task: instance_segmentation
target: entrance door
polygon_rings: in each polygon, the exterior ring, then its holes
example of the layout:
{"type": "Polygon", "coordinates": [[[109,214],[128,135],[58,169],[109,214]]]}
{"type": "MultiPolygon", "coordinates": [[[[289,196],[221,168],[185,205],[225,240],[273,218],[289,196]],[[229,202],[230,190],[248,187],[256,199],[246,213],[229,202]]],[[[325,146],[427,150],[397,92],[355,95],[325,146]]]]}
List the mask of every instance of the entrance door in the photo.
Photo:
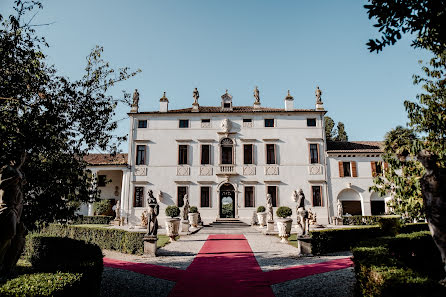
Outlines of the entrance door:
{"type": "Polygon", "coordinates": [[[234,218],[235,216],[235,193],[234,188],[231,184],[227,183],[220,187],[220,218],[234,218]]]}

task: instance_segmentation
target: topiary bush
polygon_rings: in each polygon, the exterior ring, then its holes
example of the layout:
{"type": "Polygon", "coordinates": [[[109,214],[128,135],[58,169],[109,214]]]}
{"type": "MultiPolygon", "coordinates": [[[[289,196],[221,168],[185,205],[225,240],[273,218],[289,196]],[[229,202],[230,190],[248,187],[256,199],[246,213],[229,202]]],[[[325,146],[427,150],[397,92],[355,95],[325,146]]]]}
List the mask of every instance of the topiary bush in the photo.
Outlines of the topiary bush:
{"type": "Polygon", "coordinates": [[[361,296],[446,296],[446,289],[438,284],[438,280],[444,277],[444,271],[442,267],[440,254],[433,241],[429,232],[417,232],[409,234],[401,234],[394,237],[388,236],[365,241],[360,243],[359,246],[352,249],[355,268],[355,273],[357,281],[357,293],[361,296]]]}
{"type": "Polygon", "coordinates": [[[399,216],[384,216],[379,218],[378,223],[384,234],[387,235],[393,236],[397,235],[400,229],[401,225],[401,217],[399,216]]]}
{"type": "Polygon", "coordinates": [[[177,217],[180,215],[180,210],[177,206],[173,205],[169,205],[166,209],[165,212],[166,216],[168,216],[172,218],[177,217]]]}
{"type": "MultiPolygon", "coordinates": [[[[25,245],[24,258],[31,263],[34,270],[41,272],[45,272],[52,273],[59,272],[80,274],[79,292],[95,295],[99,294],[103,268],[102,252],[99,246],[82,241],[69,238],[57,237],[34,233],[27,236],[25,245]]],[[[67,276],[68,281],[74,278],[71,276],[67,276]]],[[[50,287],[48,292],[52,290],[52,286],[50,283],[50,287]]],[[[64,284],[58,283],[56,287],[64,284]]],[[[45,276],[51,278],[50,274],[45,276]]],[[[14,287],[12,282],[10,288],[14,287]]],[[[42,288],[46,290],[44,285],[42,288]]]]}
{"type": "Polygon", "coordinates": [[[257,209],[257,213],[265,212],[266,210],[267,209],[263,206],[259,206],[257,209]]]}
{"type": "Polygon", "coordinates": [[[276,212],[277,216],[281,218],[286,218],[291,216],[292,214],[292,209],[286,206],[282,206],[278,208],[276,212]]]}
{"type": "Polygon", "coordinates": [[[114,218],[113,216],[104,216],[100,215],[102,216],[79,216],[71,222],[73,223],[71,224],[104,224],[108,225],[114,218]]]}
{"type": "Polygon", "coordinates": [[[111,201],[107,199],[101,199],[100,201],[94,202],[93,207],[94,205],[94,211],[96,215],[110,215],[113,213],[111,201]]]}
{"type": "Polygon", "coordinates": [[[189,213],[198,213],[198,208],[195,206],[191,206],[189,210],[189,213]]]}

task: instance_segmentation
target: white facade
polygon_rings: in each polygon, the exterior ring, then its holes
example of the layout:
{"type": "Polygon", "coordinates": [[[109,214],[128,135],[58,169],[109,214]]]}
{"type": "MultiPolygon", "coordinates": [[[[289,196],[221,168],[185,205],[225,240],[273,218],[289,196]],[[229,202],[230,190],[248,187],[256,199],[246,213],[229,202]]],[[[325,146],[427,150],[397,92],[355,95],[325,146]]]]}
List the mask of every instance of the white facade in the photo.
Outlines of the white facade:
{"type": "MultiPolygon", "coordinates": [[[[232,97],[227,93],[222,96],[221,106],[201,107],[195,101],[191,108],[176,110],[168,110],[168,99],[164,96],[160,100],[160,112],[138,112],[138,106],[134,104],[130,116],[129,150],[127,166],[110,167],[109,170],[120,170],[121,180],[116,175],[111,185],[104,188],[103,198],[115,195],[116,187],[120,182],[121,216],[126,224],[139,225],[142,213],[146,208],[148,191],[152,190],[160,205],[159,222],[163,223],[165,216],[164,210],[169,205],[182,206],[183,193],[188,193],[189,205],[198,207],[204,224],[225,217],[233,217],[249,223],[258,206],[266,206],[266,196],[268,192],[276,194],[274,212],[280,206],[289,206],[295,215],[296,208],[293,192],[302,189],[306,197],[306,207],[316,213],[318,224],[329,224],[337,214],[337,201],[341,200],[347,210],[359,211],[363,215],[372,215],[372,201],[384,201],[381,197],[367,190],[373,183],[371,162],[380,162],[381,149],[368,143],[345,143],[346,147],[327,147],[323,116],[325,112],[321,101],[317,101],[315,110],[294,109],[294,99],[288,94],[284,101],[285,109],[260,107],[260,102],[255,102],[253,106],[232,106],[232,97]],[[355,170],[348,176],[340,176],[340,162],[354,164],[355,170]],[[233,209],[228,212],[226,202],[232,200],[233,209]],[[347,147],[353,144],[355,149],[347,147]]],[[[374,205],[375,211],[380,202],[374,205]]],[[[105,168],[93,167],[100,170],[105,168]]]]}

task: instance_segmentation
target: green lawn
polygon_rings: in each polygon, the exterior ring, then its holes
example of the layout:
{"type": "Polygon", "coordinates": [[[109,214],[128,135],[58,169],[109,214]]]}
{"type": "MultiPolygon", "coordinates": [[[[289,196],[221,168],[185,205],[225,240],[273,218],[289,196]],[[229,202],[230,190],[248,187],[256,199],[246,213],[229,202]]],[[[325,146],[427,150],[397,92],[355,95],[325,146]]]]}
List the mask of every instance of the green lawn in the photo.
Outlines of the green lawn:
{"type": "MultiPolygon", "coordinates": [[[[158,235],[157,246],[158,248],[163,247],[171,242],[169,240],[170,238],[168,236],[164,235],[158,235]]],[[[179,236],[177,236],[176,239],[177,241],[179,238],[179,236]]]]}

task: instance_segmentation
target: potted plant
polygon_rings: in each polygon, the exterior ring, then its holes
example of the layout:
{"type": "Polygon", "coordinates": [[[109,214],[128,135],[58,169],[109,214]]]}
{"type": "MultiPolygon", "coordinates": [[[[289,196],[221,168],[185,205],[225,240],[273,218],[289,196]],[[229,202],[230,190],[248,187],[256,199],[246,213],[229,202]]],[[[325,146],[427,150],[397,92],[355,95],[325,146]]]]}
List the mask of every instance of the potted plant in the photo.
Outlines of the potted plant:
{"type": "Polygon", "coordinates": [[[192,227],[197,228],[198,224],[198,210],[196,206],[191,206],[189,210],[188,218],[190,223],[192,227]]]}
{"type": "Polygon", "coordinates": [[[167,236],[169,236],[171,242],[175,240],[175,239],[178,235],[179,231],[180,218],[178,217],[180,214],[180,210],[177,206],[173,205],[171,205],[166,208],[165,212],[166,216],[171,217],[166,219],[166,230],[167,236]]]}
{"type": "Polygon", "coordinates": [[[260,228],[263,228],[266,224],[267,215],[266,210],[264,206],[259,206],[257,209],[257,215],[260,228]]]}
{"type": "Polygon", "coordinates": [[[288,238],[290,235],[292,224],[292,219],[289,217],[292,215],[292,211],[290,207],[282,206],[277,209],[276,213],[278,217],[277,224],[278,229],[280,238],[282,243],[286,243],[288,242],[288,238]]]}

